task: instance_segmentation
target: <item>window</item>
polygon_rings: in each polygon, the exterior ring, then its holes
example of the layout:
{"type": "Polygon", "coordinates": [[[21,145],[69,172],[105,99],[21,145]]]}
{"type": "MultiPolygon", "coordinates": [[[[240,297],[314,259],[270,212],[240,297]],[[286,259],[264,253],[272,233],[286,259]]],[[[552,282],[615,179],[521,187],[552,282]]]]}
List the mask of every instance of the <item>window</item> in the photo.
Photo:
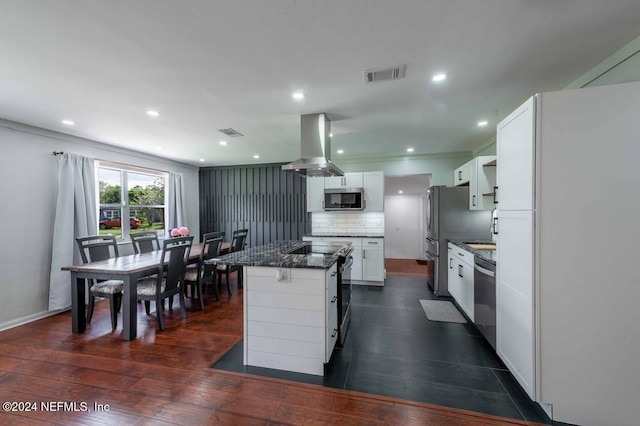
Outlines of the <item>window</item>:
{"type": "Polygon", "coordinates": [[[97,179],[99,187],[99,234],[114,234],[123,239],[128,239],[131,231],[154,231],[161,235],[165,235],[165,191],[166,173],[157,171],[112,165],[105,163],[99,163],[97,170],[97,179]]]}

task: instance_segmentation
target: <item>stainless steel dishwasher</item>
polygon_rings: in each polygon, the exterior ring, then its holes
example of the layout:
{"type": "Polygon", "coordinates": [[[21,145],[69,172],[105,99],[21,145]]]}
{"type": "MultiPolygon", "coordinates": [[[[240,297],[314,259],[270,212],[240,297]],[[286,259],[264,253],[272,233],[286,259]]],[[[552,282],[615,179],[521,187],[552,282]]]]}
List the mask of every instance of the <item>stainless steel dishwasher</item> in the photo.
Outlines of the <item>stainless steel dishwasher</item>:
{"type": "Polygon", "coordinates": [[[495,272],[495,265],[476,255],[474,257],[475,261],[474,270],[474,321],[476,326],[493,348],[496,349],[496,295],[495,272]]]}

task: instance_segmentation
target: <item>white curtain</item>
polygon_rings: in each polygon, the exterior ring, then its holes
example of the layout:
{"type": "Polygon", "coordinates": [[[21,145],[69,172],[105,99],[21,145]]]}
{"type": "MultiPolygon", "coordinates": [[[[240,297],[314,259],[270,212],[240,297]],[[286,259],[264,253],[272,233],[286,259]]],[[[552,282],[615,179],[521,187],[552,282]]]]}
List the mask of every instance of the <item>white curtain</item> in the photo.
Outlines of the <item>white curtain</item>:
{"type": "Polygon", "coordinates": [[[173,228],[184,226],[188,226],[186,222],[186,207],[184,195],[185,194],[183,174],[170,172],[168,179],[168,194],[167,213],[168,225],[166,229],[168,232],[173,228]]]}
{"type": "Polygon", "coordinates": [[[76,249],[76,238],[80,236],[97,235],[97,212],[94,159],[67,153],[58,156],[58,163],[59,169],[56,207],[54,219],[49,300],[49,310],[56,310],[65,309],[71,306],[70,272],[60,270],[65,266],[81,263],[79,253],[76,249]]]}

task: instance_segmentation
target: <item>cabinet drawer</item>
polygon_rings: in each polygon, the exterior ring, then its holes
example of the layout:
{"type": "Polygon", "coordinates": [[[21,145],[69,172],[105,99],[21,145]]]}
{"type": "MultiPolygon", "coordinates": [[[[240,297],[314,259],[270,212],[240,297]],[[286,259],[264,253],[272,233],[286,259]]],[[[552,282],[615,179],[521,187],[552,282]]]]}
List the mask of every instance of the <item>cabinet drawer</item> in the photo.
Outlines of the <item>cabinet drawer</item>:
{"type": "Polygon", "coordinates": [[[325,363],[329,362],[332,353],[335,347],[338,337],[338,317],[337,312],[333,315],[330,321],[326,331],[327,332],[326,337],[326,344],[325,363]]]}
{"type": "Polygon", "coordinates": [[[453,255],[463,262],[469,265],[473,265],[474,263],[474,256],[472,253],[457,246],[454,246],[452,250],[453,255]]]}
{"type": "Polygon", "coordinates": [[[384,243],[384,239],[382,238],[362,238],[362,246],[365,250],[368,247],[383,247],[384,243]]]}

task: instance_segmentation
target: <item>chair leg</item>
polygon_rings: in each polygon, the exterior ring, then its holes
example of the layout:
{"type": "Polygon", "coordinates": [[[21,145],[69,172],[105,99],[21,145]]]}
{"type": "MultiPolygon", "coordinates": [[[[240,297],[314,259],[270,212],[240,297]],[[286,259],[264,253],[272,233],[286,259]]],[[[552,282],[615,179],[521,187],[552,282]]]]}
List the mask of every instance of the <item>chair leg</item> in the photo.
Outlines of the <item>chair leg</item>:
{"type": "MultiPolygon", "coordinates": [[[[203,291],[202,282],[200,278],[195,284],[197,289],[197,296],[200,302],[201,310],[205,311],[204,310],[203,293],[203,291]]],[[[192,295],[193,293],[194,292],[192,288],[192,295]]]]}
{"type": "Polygon", "coordinates": [[[181,292],[179,292],[180,304],[182,316],[183,320],[187,318],[187,315],[185,305],[185,301],[184,294],[181,292]]]}
{"type": "Polygon", "coordinates": [[[163,317],[162,319],[163,314],[162,310],[160,307],[162,303],[163,305],[163,300],[156,299],[156,313],[158,325],[160,331],[164,330],[163,317]]]}
{"type": "Polygon", "coordinates": [[[236,271],[237,271],[237,276],[238,288],[243,288],[243,269],[242,267],[238,267],[236,271]]]}
{"type": "Polygon", "coordinates": [[[109,295],[110,308],[112,327],[114,331],[117,327],[117,319],[119,300],[117,299],[121,298],[121,295],[117,294],[113,294],[109,295]]]}
{"type": "Polygon", "coordinates": [[[216,297],[216,300],[219,301],[220,299],[219,287],[220,281],[220,277],[218,273],[214,274],[214,279],[213,283],[216,297]]]}
{"type": "MultiPolygon", "coordinates": [[[[145,311],[147,315],[150,315],[150,302],[149,300],[145,300],[144,302],[145,306],[145,311]]],[[[158,311],[159,306],[156,306],[156,307],[158,311]]]]}
{"type": "Polygon", "coordinates": [[[95,301],[95,295],[94,297],[91,293],[90,295],[89,300],[88,313],[87,311],[86,323],[90,323],[91,321],[94,309],[95,301]]]}
{"type": "Polygon", "coordinates": [[[225,273],[226,283],[228,291],[228,294],[231,295],[232,293],[231,294],[230,284],[229,279],[230,281],[229,267],[227,267],[225,273]]]}

